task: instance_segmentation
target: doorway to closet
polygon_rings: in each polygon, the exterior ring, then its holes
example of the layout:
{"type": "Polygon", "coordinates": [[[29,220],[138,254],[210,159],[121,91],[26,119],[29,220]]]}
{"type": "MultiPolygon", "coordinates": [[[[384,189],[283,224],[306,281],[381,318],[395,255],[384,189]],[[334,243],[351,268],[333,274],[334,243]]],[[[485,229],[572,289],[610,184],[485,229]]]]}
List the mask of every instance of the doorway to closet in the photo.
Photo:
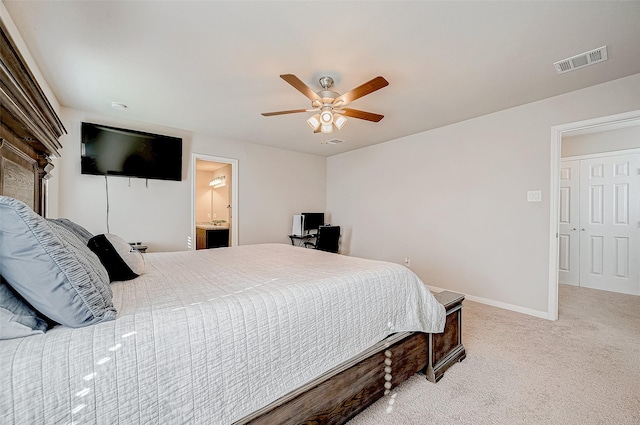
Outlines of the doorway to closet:
{"type": "MultiPolygon", "coordinates": [[[[560,173],[559,226],[558,239],[559,249],[558,272],[559,283],[636,295],[640,295],[640,211],[640,149],[627,150],[565,157],[561,160],[560,173]]],[[[630,142],[640,144],[640,127],[606,132],[591,140],[627,137],[630,142]]],[[[584,138],[572,142],[583,142],[584,138]]]]}
{"type": "MultiPolygon", "coordinates": [[[[558,320],[558,300],[559,266],[560,262],[559,253],[560,230],[559,226],[560,208],[560,174],[561,158],[585,154],[588,152],[566,152],[569,138],[575,135],[593,133],[603,130],[611,130],[629,127],[640,127],[640,110],[628,112],[555,126],[551,128],[551,195],[549,247],[549,261],[548,318],[552,320],[558,320]]],[[[615,143],[611,143],[599,152],[622,150],[632,148],[628,146],[622,146],[615,143]]],[[[578,143],[577,145],[583,148],[589,145],[578,143]]],[[[632,260],[637,261],[637,257],[632,260]]]]}

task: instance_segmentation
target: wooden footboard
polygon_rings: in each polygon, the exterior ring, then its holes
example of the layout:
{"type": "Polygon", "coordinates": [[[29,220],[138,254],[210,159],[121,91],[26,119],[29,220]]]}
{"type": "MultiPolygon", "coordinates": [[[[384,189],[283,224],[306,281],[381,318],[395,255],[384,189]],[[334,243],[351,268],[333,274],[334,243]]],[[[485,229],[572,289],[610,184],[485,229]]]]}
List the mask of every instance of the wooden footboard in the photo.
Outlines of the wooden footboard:
{"type": "Polygon", "coordinates": [[[428,334],[429,342],[429,361],[424,371],[428,380],[435,383],[441,379],[445,371],[455,363],[461,361],[467,356],[462,341],[462,303],[464,299],[464,295],[446,291],[434,295],[439,302],[444,305],[447,313],[445,328],[444,332],[440,334],[428,334]]]}
{"type": "Polygon", "coordinates": [[[466,355],[461,339],[462,309],[463,295],[446,291],[434,295],[436,299],[445,306],[447,317],[444,333],[437,334],[412,333],[408,332],[397,334],[376,345],[356,358],[337,367],[305,386],[292,392],[271,404],[235,424],[343,424],[380,398],[389,390],[399,385],[415,373],[423,371],[431,382],[437,382],[451,365],[464,359],[466,355]]]}

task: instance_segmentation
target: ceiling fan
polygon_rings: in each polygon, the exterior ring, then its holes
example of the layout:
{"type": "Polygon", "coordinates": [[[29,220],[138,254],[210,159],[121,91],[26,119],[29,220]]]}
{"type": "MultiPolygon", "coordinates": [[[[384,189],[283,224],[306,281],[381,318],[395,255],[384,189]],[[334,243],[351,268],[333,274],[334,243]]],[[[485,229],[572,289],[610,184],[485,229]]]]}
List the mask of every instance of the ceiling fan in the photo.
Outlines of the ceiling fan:
{"type": "Polygon", "coordinates": [[[341,95],[329,89],[333,86],[334,80],[330,77],[326,76],[319,79],[322,90],[315,92],[297,77],[292,74],[284,74],[280,77],[311,100],[311,108],[262,113],[263,116],[268,116],[307,112],[317,112],[307,120],[307,124],[317,133],[332,133],[334,128],[341,129],[347,121],[347,117],[355,118],[375,122],[379,122],[384,116],[382,115],[343,107],[355,100],[387,86],[389,84],[383,77],[379,76],[341,95]]]}

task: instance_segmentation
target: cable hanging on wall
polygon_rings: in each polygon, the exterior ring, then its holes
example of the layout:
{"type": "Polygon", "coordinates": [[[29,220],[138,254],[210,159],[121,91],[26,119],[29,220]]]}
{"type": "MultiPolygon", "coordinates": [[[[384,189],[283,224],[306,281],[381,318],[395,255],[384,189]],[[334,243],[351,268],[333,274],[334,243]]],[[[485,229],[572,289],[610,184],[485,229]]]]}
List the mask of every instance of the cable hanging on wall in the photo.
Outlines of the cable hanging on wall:
{"type": "Polygon", "coordinates": [[[106,223],[107,233],[110,233],[109,226],[109,197],[108,182],[107,175],[105,175],[105,179],[106,199],[106,223]]]}

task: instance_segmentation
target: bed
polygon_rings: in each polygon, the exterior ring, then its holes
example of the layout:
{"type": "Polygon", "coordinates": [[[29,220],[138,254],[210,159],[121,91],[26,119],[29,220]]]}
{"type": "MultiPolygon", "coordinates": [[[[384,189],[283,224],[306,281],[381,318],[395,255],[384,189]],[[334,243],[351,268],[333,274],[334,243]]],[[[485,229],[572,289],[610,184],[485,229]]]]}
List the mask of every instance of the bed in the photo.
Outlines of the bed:
{"type": "Polygon", "coordinates": [[[377,389],[384,392],[385,360],[390,359],[390,377],[400,373],[398,347],[392,347],[397,338],[411,331],[439,332],[444,328],[445,310],[413,273],[398,265],[343,256],[281,244],[268,244],[189,252],[145,254],[145,272],[136,279],[111,283],[117,319],[79,328],[56,326],[42,335],[4,341],[0,346],[0,375],[7,384],[3,386],[0,409],[10,423],[244,423],[255,419],[252,414],[332,369],[337,368],[378,343],[388,353],[372,371],[380,381],[377,389]]]}
{"type": "MultiPolygon", "coordinates": [[[[349,257],[282,244],[264,244],[200,251],[144,254],[144,270],[132,280],[115,281],[107,286],[112,305],[99,320],[79,326],[50,326],[46,333],[0,341],[0,405],[1,423],[343,423],[418,371],[435,383],[447,368],[466,357],[461,337],[462,295],[446,292],[433,296],[417,276],[405,267],[396,264],[349,257]]],[[[0,195],[11,197],[43,217],[46,211],[45,183],[64,128],[2,25],[2,67],[0,71],[2,111],[0,150],[0,195]]],[[[44,230],[57,227],[44,219],[29,218],[44,230]]],[[[9,274],[6,262],[0,272],[9,274]]]]}

